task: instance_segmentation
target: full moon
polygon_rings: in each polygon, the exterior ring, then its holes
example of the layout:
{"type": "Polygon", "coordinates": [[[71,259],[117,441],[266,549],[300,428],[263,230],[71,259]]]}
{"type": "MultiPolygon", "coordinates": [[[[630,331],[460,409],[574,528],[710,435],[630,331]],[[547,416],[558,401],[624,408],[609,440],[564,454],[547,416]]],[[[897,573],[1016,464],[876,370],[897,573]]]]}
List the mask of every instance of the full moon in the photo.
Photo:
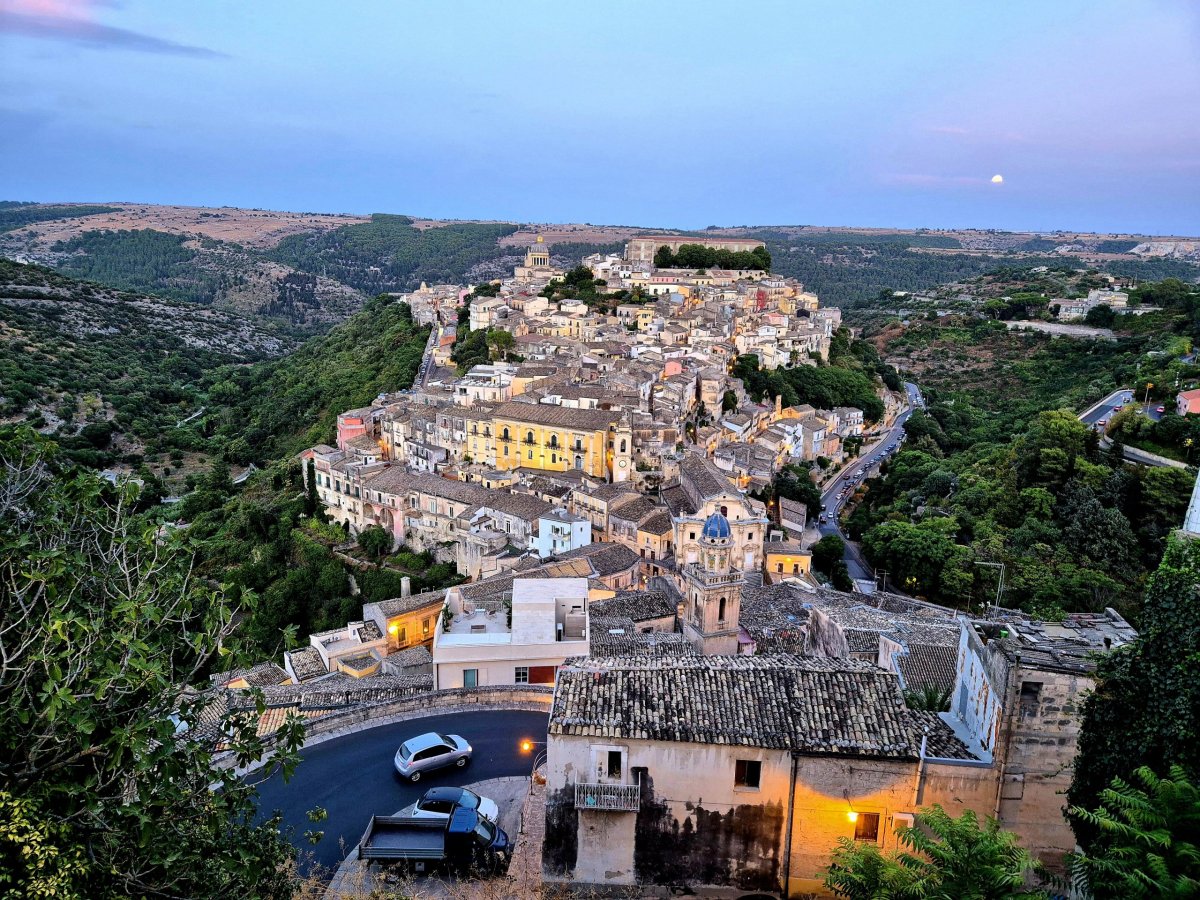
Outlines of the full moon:
{"type": "Polygon", "coordinates": [[[1001,174],[997,174],[992,176],[991,183],[996,184],[1001,184],[1005,181],[1001,174]]]}

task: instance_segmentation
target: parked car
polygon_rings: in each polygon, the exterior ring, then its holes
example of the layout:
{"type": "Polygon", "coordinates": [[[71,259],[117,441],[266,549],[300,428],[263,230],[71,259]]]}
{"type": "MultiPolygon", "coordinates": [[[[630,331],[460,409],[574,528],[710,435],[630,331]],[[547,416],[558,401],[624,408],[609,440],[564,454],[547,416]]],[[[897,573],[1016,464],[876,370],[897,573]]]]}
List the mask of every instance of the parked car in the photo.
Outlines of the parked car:
{"type": "Polygon", "coordinates": [[[440,786],[429,789],[414,805],[409,815],[413,818],[447,818],[458,808],[474,810],[482,817],[494,823],[498,822],[498,806],[494,800],[481,796],[470,790],[459,787],[440,786]]]}
{"type": "Polygon", "coordinates": [[[1156,411],[1158,412],[1156,413],[1162,414],[1166,411],[1164,406],[1158,406],[1156,411]]]}
{"type": "Polygon", "coordinates": [[[1107,420],[1105,419],[1101,419],[1095,424],[1099,427],[1105,427],[1107,424],[1107,420]]]}
{"type": "Polygon", "coordinates": [[[468,763],[473,752],[471,745],[461,736],[429,732],[407,740],[398,749],[394,758],[394,766],[397,773],[415,783],[426,773],[439,769],[451,766],[463,767],[468,763]]]}

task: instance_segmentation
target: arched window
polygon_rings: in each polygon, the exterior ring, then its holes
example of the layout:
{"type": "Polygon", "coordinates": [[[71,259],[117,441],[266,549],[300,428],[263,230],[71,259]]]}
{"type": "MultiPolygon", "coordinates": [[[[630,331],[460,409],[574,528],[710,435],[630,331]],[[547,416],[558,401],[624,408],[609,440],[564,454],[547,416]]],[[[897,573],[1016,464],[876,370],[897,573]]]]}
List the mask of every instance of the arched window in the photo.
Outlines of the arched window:
{"type": "Polygon", "coordinates": [[[626,440],[623,438],[620,443],[620,452],[624,454],[627,450],[626,440]]]}
{"type": "Polygon", "coordinates": [[[718,610],[718,621],[722,622],[725,621],[727,600],[724,596],[719,599],[718,610]]]}
{"type": "Polygon", "coordinates": [[[527,431],[526,442],[529,443],[534,443],[534,435],[532,431],[527,431]]]}
{"type": "Polygon", "coordinates": [[[557,435],[551,435],[550,440],[550,445],[553,449],[558,447],[558,440],[557,435]]]}
{"type": "Polygon", "coordinates": [[[723,506],[720,507],[720,511],[721,515],[727,517],[728,515],[727,507],[723,505],[723,506]]]}
{"type": "Polygon", "coordinates": [[[502,434],[502,438],[505,440],[510,440],[510,432],[508,427],[504,427],[502,434]]]}
{"type": "Polygon", "coordinates": [[[574,459],[574,465],[575,469],[579,470],[583,470],[583,457],[577,454],[574,459]]]}

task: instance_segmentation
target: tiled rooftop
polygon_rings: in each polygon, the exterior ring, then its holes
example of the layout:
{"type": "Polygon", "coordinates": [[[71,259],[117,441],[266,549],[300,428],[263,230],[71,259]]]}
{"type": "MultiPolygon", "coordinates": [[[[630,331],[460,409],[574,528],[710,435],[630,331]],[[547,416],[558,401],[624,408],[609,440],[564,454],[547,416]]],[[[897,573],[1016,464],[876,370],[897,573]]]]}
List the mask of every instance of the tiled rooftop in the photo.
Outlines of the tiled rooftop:
{"type": "Polygon", "coordinates": [[[548,731],[552,734],[742,745],[824,754],[892,758],[915,758],[920,751],[894,675],[861,661],[793,656],[675,657],[645,655],[574,660],[561,669],[548,731]]]}
{"type": "Polygon", "coordinates": [[[952,691],[956,680],[958,649],[956,645],[930,645],[909,643],[906,651],[896,655],[896,663],[906,690],[918,690],[925,686],[932,686],[944,691],[952,691]]]}
{"type": "Polygon", "coordinates": [[[659,591],[648,590],[619,592],[613,597],[591,603],[589,607],[593,619],[597,616],[609,616],[628,617],[635,622],[639,622],[668,617],[673,617],[676,613],[676,606],[665,594],[659,591]]]}
{"type": "Polygon", "coordinates": [[[320,654],[314,646],[286,652],[292,670],[297,678],[302,682],[327,674],[327,670],[320,654]]]}

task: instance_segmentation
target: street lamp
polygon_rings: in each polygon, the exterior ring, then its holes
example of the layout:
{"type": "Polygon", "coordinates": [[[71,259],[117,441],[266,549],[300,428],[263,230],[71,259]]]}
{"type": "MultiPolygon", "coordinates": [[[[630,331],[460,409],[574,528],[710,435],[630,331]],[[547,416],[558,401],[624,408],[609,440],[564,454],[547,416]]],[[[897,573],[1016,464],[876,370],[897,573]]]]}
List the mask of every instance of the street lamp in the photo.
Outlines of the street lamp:
{"type": "MultiPolygon", "coordinates": [[[[530,794],[532,794],[538,768],[546,764],[547,758],[547,751],[543,749],[533,756],[532,760],[530,784],[530,794]]],[[[531,755],[535,747],[546,747],[546,741],[535,741],[524,737],[519,743],[519,748],[522,755],[531,755]]]]}

